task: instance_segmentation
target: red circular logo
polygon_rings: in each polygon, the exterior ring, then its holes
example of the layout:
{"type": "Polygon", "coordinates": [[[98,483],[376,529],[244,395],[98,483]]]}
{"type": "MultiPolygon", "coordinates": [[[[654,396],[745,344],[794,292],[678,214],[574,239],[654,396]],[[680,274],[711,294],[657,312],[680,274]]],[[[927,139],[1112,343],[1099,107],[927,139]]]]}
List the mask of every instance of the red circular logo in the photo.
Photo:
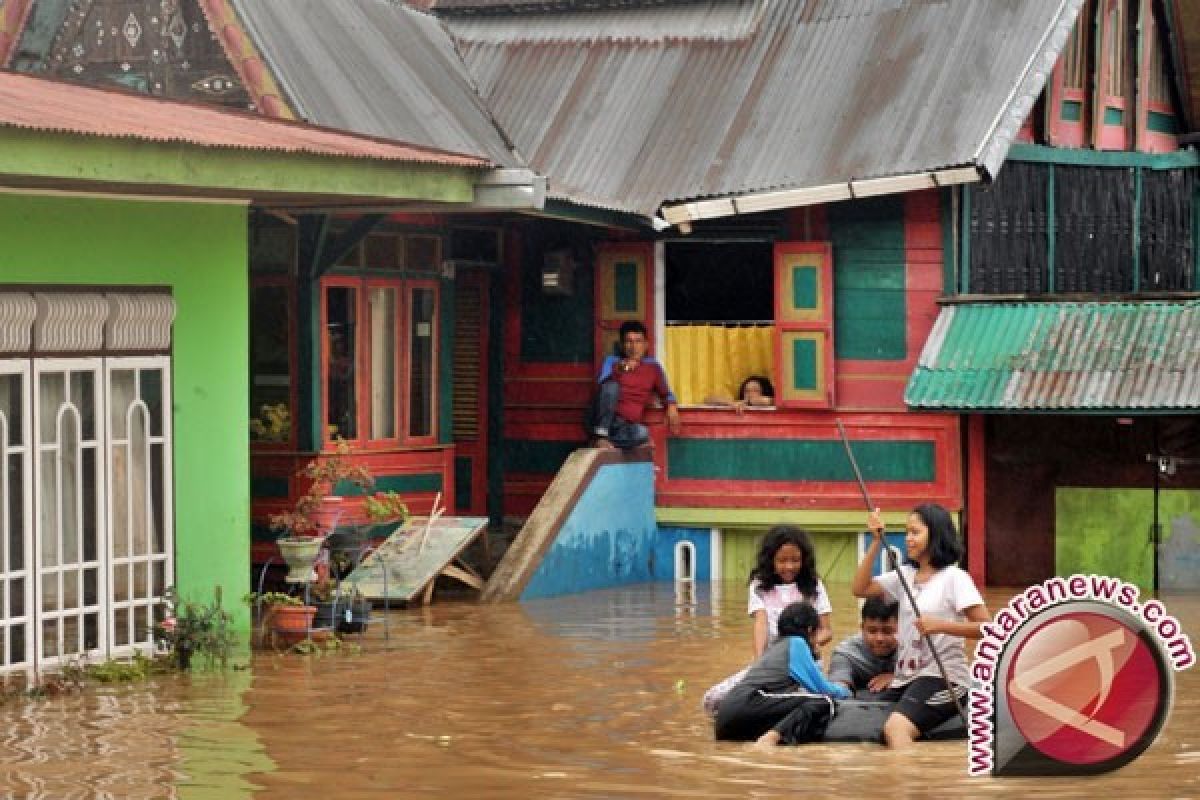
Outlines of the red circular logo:
{"type": "Polygon", "coordinates": [[[1084,610],[1057,615],[1032,630],[1020,644],[1004,678],[1013,722],[1027,742],[1047,757],[1069,764],[1096,765],[1135,754],[1148,745],[1147,734],[1165,717],[1168,691],[1159,657],[1143,633],[1114,616],[1084,610]]]}

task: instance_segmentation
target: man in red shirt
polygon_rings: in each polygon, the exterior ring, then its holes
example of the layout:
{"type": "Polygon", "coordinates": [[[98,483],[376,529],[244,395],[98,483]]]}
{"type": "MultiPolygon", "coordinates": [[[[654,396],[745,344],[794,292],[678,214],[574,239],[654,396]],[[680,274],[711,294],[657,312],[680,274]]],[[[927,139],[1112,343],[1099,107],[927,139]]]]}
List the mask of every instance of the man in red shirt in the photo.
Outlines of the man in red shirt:
{"type": "Polygon", "coordinates": [[[645,410],[655,395],[665,404],[668,427],[672,434],[678,434],[681,426],[676,399],[670,390],[663,367],[652,357],[647,356],[648,340],[646,328],[640,321],[626,321],[619,330],[622,357],[608,356],[602,366],[598,380],[600,389],[592,406],[588,428],[592,438],[591,447],[628,449],[649,441],[649,432],[642,422],[645,410]]]}

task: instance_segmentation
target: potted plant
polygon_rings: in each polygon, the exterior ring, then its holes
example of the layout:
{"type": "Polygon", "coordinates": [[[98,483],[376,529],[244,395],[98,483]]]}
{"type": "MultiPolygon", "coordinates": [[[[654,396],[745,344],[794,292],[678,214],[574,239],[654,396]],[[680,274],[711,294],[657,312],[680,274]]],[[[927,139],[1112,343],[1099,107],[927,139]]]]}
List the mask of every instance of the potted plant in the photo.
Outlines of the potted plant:
{"type": "Polygon", "coordinates": [[[236,635],[231,627],[232,617],[222,606],[221,590],[218,586],[214,591],[214,601],[210,604],[187,601],[179,602],[173,588],[168,588],[164,594],[166,609],[165,616],[151,629],[157,644],[166,648],[172,660],[180,670],[190,669],[193,657],[200,654],[210,666],[215,663],[224,666],[236,641],[236,635]]]}
{"type": "Polygon", "coordinates": [[[297,476],[308,483],[307,491],[299,497],[291,510],[269,515],[269,527],[282,533],[276,544],[289,569],[286,580],[291,583],[306,583],[313,580],[313,565],[324,539],[336,526],[341,510],[335,506],[342,498],[331,495],[343,480],[368,491],[373,487],[373,480],[366,466],[352,464],[349,460],[349,444],[338,438],[334,453],[314,458],[300,470],[297,476]]]}
{"type": "Polygon", "coordinates": [[[267,592],[263,593],[251,592],[244,597],[247,603],[260,609],[260,617],[262,628],[271,632],[274,641],[289,647],[309,637],[314,627],[314,620],[317,610],[315,606],[305,604],[300,598],[281,592],[267,592]]]}
{"type": "Polygon", "coordinates": [[[362,633],[370,623],[371,603],[354,587],[347,587],[336,579],[328,579],[314,584],[311,593],[317,610],[313,622],[313,628],[335,630],[339,633],[362,633]]]}
{"type": "Polygon", "coordinates": [[[350,462],[350,448],[345,440],[337,439],[334,452],[316,457],[300,470],[298,476],[308,486],[291,510],[269,516],[270,529],[285,533],[277,541],[281,553],[289,568],[287,582],[306,583],[314,580],[313,568],[324,541],[337,565],[344,569],[362,552],[369,538],[385,535],[408,518],[408,509],[395,492],[374,492],[375,481],[368,467],[350,462]],[[348,525],[339,530],[338,523],[344,512],[342,497],[332,494],[343,483],[356,487],[366,495],[362,506],[370,523],[363,525],[348,525]],[[386,524],[392,525],[385,533],[379,529],[386,524]]]}

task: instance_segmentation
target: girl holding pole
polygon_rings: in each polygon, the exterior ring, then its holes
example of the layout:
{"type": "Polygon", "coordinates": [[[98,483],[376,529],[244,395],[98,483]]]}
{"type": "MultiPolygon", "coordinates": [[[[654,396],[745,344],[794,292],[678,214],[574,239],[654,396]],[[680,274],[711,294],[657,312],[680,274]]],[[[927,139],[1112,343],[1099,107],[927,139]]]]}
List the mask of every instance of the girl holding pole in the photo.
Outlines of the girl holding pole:
{"type": "Polygon", "coordinates": [[[884,699],[894,700],[897,705],[884,724],[884,742],[891,748],[903,748],[957,713],[970,684],[963,638],[979,639],[981,625],[990,619],[985,604],[970,575],[956,565],[962,553],[952,518],[941,505],[927,504],[916,507],[908,516],[906,527],[906,564],[874,577],[871,571],[883,544],[884,526],[878,508],[868,515],[868,529],[875,535],[851,582],[851,591],[859,598],[880,597],[899,604],[897,660],[893,682],[884,699]],[[906,595],[905,586],[911,587],[911,599],[906,595]]]}

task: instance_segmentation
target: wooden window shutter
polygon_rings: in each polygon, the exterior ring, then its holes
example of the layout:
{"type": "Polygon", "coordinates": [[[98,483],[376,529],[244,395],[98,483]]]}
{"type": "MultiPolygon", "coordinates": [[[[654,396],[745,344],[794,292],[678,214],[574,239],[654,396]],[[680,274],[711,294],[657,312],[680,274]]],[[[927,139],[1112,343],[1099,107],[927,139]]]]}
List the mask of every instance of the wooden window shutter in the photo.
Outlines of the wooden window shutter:
{"type": "Polygon", "coordinates": [[[833,296],[832,287],[832,248],[829,242],[807,242],[803,243],[780,243],[775,246],[775,350],[777,374],[776,400],[778,407],[830,409],[834,404],[833,296]]]}
{"type": "Polygon", "coordinates": [[[1099,150],[1122,150],[1127,148],[1128,115],[1134,110],[1127,107],[1129,61],[1131,56],[1128,52],[1127,0],[1101,0],[1097,20],[1095,100],[1093,104],[1093,146],[1099,150]]]}
{"type": "Polygon", "coordinates": [[[1080,148],[1088,145],[1088,96],[1091,79],[1089,54],[1093,28],[1094,6],[1093,0],[1085,0],[1068,41],[1052,73],[1046,94],[1045,113],[1047,143],[1054,146],[1080,148]]]}
{"type": "Polygon", "coordinates": [[[649,243],[613,243],[601,245],[597,250],[594,294],[597,325],[595,344],[595,359],[597,367],[603,363],[605,357],[613,353],[613,346],[622,323],[629,320],[639,320],[647,327],[647,336],[651,343],[650,353],[654,354],[653,339],[653,300],[651,287],[653,256],[653,245],[649,243]]]}

